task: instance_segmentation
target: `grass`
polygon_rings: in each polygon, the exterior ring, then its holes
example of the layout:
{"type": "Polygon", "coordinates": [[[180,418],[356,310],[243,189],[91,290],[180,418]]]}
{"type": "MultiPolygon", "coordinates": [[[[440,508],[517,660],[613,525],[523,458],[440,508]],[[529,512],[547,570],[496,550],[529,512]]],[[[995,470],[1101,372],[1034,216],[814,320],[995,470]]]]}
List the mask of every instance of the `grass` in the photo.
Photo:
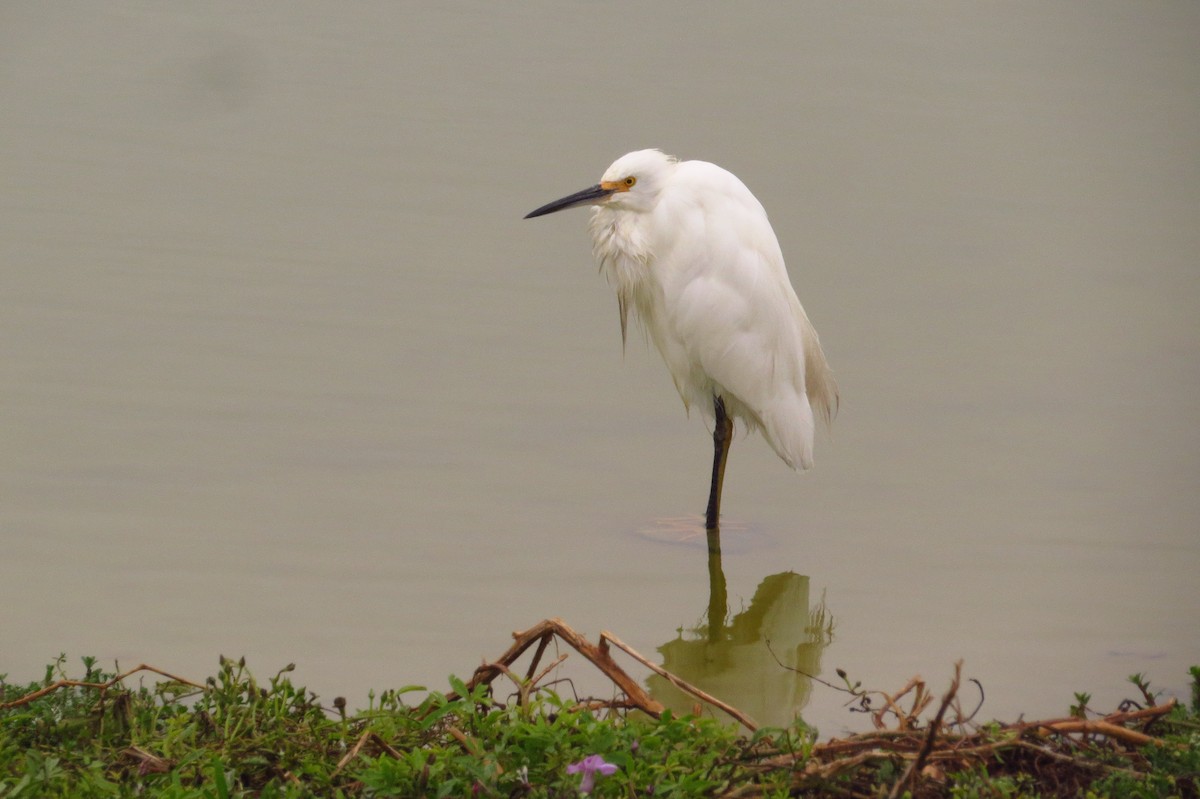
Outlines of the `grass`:
{"type": "MultiPolygon", "coordinates": [[[[372,696],[368,707],[349,715],[342,700],[329,707],[290,680],[291,665],[260,682],[242,662],[222,658],[217,673],[201,684],[170,677],[146,681],[104,672],[91,657],[82,659],[82,674],[70,677],[65,657],[47,666],[43,680],[27,685],[0,685],[0,797],[150,797],[154,799],[231,799],[235,797],[578,797],[581,778],[567,767],[595,754],[618,768],[611,776],[598,777],[594,797],[787,796],[1047,797],[1065,795],[1104,797],[1196,797],[1200,776],[1200,669],[1192,669],[1194,698],[1129,735],[1150,735],[1153,742],[1138,747],[1096,732],[1058,733],[1038,725],[978,727],[970,736],[939,733],[936,722],[908,731],[915,742],[939,740],[916,779],[900,782],[914,758],[889,747],[902,731],[879,732],[873,738],[818,744],[816,732],[802,724],[741,735],[737,727],[713,719],[590,709],[542,688],[520,692],[521,701],[494,697],[491,686],[450,679],[451,693],[424,695],[409,687],[372,696]],[[969,746],[979,756],[938,758],[969,746]]],[[[1155,700],[1143,675],[1133,675],[1143,703],[1155,700]]],[[[1074,719],[1087,719],[1086,695],[1076,695],[1074,719]]]]}

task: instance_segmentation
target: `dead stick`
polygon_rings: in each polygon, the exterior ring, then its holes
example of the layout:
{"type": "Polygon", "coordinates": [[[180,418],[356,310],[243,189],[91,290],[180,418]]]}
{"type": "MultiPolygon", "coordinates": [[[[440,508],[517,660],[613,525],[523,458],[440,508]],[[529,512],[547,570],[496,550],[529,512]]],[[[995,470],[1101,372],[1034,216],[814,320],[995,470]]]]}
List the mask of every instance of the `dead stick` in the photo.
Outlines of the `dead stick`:
{"type": "MultiPolygon", "coordinates": [[[[527,649],[545,635],[556,635],[591,662],[625,693],[638,708],[655,717],[660,716],[664,709],[663,705],[650,697],[635,681],[616,664],[604,649],[593,644],[559,618],[552,618],[544,620],[526,631],[514,633],[515,643],[495,662],[510,666],[527,649]]],[[[466,687],[471,688],[480,683],[488,683],[500,673],[494,664],[484,664],[478,668],[466,687]]],[[[447,698],[456,698],[457,694],[451,693],[447,698]]]]}
{"type": "Polygon", "coordinates": [[[828,779],[848,769],[856,767],[866,762],[878,759],[890,759],[894,753],[876,749],[861,753],[850,757],[834,760],[824,764],[812,762],[805,769],[805,776],[813,776],[823,779],[828,779]]]}
{"type": "Polygon", "coordinates": [[[103,682],[92,682],[64,679],[56,682],[43,688],[7,703],[0,703],[0,711],[25,705],[62,688],[73,687],[92,688],[103,692],[132,675],[142,671],[147,671],[157,674],[175,682],[181,683],[204,691],[204,686],[174,675],[150,665],[142,664],[103,682]]]}
{"type": "Polygon", "coordinates": [[[1043,729],[1056,733],[1068,734],[1077,732],[1082,733],[1102,734],[1108,737],[1123,741],[1134,746],[1143,746],[1150,743],[1161,742],[1156,738],[1143,733],[1101,720],[1078,720],[1060,722],[1038,728],[1043,729]]]}
{"type": "Polygon", "coordinates": [[[889,799],[897,799],[905,787],[916,778],[919,774],[931,752],[945,713],[955,696],[960,683],[962,660],[955,662],[955,674],[948,689],[930,726],[922,747],[916,759],[894,785],[889,795],[889,799]]]}
{"type": "MultiPolygon", "coordinates": [[[[490,663],[486,662],[482,665],[490,669],[495,669],[508,677],[513,682],[518,694],[518,704],[523,707],[527,705],[530,693],[539,681],[569,657],[567,653],[563,653],[546,667],[535,677],[521,678],[505,665],[501,663],[490,663]]],[[[540,652],[545,647],[538,647],[540,652]]]]}
{"type": "Polygon", "coordinates": [[[526,705],[528,694],[528,690],[526,682],[513,672],[506,665],[498,663],[488,663],[485,661],[483,665],[497,670],[509,678],[513,682],[518,694],[518,704],[522,707],[526,705]]]}
{"type": "Polygon", "coordinates": [[[403,755],[374,732],[368,729],[360,737],[350,751],[340,759],[333,773],[335,777],[344,767],[348,763],[356,757],[368,741],[372,741],[393,758],[402,759],[403,755]]]}
{"type": "Polygon", "coordinates": [[[365,743],[373,733],[367,729],[359,738],[354,745],[339,761],[336,766],[332,776],[336,776],[346,764],[355,758],[365,743]]]}
{"type": "Polygon", "coordinates": [[[1174,709],[1178,703],[1176,699],[1172,698],[1168,702],[1136,711],[1119,712],[1107,715],[1102,720],[1115,723],[1147,719],[1152,720],[1168,713],[1174,709]]]}
{"type": "Polygon", "coordinates": [[[865,694],[876,693],[883,697],[886,706],[872,714],[874,722],[877,728],[883,728],[883,717],[888,710],[892,711],[902,729],[908,729],[914,716],[918,715],[928,702],[929,700],[921,701],[924,694],[924,681],[918,676],[913,676],[897,694],[891,695],[883,691],[865,692],[865,694]],[[917,690],[917,694],[913,701],[913,712],[905,712],[898,704],[899,700],[915,688],[917,690]]]}
{"type": "Polygon", "coordinates": [[[546,676],[564,662],[568,657],[567,653],[563,653],[530,680],[530,685],[535,686],[546,676]]]}
{"type": "MultiPolygon", "coordinates": [[[[1136,721],[1152,721],[1174,709],[1177,704],[1177,700],[1172,698],[1169,702],[1135,711],[1119,712],[1106,715],[1100,720],[1114,724],[1120,724],[1136,721]]],[[[1049,727],[1059,724],[1075,723],[1081,720],[1077,717],[1071,716],[1028,722],[1020,722],[1007,725],[1003,729],[1022,730],[1049,727]]]]}
{"type": "MultiPolygon", "coordinates": [[[[495,663],[501,663],[509,666],[519,658],[527,648],[544,637],[551,637],[554,633],[551,624],[551,620],[546,619],[526,631],[513,633],[514,643],[511,647],[491,664],[486,663],[477,668],[471,679],[466,685],[470,689],[481,683],[489,683],[500,673],[495,667],[495,663]]],[[[458,695],[452,692],[447,698],[453,698],[458,695]]]]}
{"type": "Polygon", "coordinates": [[[720,709],[737,720],[753,732],[758,729],[758,725],[742,712],[663,669],[643,656],[627,644],[622,641],[609,631],[602,631],[600,637],[602,644],[606,641],[610,642],[625,652],[640,663],[666,679],[678,688],[691,695],[720,709]]]}
{"type": "Polygon", "coordinates": [[[478,757],[480,753],[478,744],[463,732],[451,724],[446,730],[460,745],[468,754],[478,757]]]}
{"type": "Polygon", "coordinates": [[[540,661],[552,637],[549,633],[541,637],[539,645],[532,658],[526,676],[527,681],[532,676],[540,661]]]}

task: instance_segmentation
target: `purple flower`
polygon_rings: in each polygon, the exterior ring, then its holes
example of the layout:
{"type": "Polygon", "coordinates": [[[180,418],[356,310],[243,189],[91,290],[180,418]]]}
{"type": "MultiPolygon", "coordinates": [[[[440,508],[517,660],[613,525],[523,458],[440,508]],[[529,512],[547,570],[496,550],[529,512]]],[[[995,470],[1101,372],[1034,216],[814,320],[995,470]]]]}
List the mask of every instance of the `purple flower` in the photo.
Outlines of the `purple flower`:
{"type": "Polygon", "coordinates": [[[567,766],[567,774],[582,774],[580,789],[581,794],[588,794],[593,790],[597,773],[604,776],[612,775],[619,769],[616,765],[605,762],[600,755],[591,755],[578,762],[567,766]]]}

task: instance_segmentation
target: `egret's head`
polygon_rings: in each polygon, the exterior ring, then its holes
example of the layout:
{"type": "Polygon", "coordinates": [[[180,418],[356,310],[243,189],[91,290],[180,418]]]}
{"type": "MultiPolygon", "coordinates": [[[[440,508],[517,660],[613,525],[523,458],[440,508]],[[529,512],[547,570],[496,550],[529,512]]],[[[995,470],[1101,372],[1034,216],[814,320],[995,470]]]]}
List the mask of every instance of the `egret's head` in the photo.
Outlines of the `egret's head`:
{"type": "Polygon", "coordinates": [[[656,149],[646,149],[629,153],[616,160],[606,171],[598,184],[543,206],[527,214],[525,218],[531,218],[582,205],[605,206],[633,210],[648,210],[672,166],[676,163],[675,159],[656,149]]]}
{"type": "Polygon", "coordinates": [[[675,158],[655,149],[646,149],[629,153],[618,159],[606,170],[599,185],[603,188],[613,190],[608,200],[608,205],[635,210],[647,210],[657,196],[670,170],[676,162],[675,158]]]}

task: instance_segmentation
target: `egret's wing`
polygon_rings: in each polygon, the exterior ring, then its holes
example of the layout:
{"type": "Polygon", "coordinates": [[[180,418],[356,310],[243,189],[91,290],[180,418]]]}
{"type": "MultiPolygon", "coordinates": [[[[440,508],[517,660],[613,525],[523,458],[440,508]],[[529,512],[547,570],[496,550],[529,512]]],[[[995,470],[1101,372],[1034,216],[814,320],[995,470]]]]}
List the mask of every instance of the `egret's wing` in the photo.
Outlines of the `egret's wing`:
{"type": "MultiPolygon", "coordinates": [[[[814,332],[790,284],[777,240],[761,205],[735,176],[709,164],[689,176],[696,185],[660,203],[660,212],[671,218],[662,224],[680,231],[655,259],[664,287],[667,347],[663,352],[678,386],[683,381],[697,400],[704,391],[721,391],[731,412],[760,428],[773,448],[791,466],[805,469],[812,463],[813,417],[808,376],[822,379],[828,370],[814,332]]],[[[828,405],[828,387],[823,383],[814,398],[823,413],[828,405]]]]}

